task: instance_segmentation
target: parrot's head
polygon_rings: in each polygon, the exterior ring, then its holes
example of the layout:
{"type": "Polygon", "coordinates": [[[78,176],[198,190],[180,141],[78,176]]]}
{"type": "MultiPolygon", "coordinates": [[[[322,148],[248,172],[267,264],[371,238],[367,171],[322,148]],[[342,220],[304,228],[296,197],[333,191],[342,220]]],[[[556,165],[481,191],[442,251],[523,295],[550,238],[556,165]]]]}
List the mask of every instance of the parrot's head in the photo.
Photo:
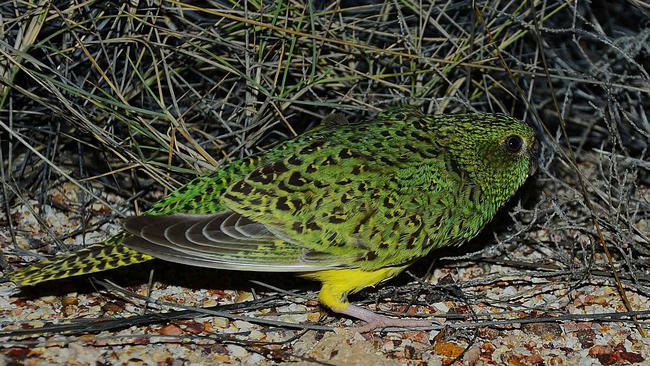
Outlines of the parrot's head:
{"type": "Polygon", "coordinates": [[[473,183],[478,185],[488,196],[496,202],[502,203],[511,197],[528,177],[536,172],[539,146],[534,130],[526,123],[517,119],[504,115],[481,113],[468,114],[445,116],[438,116],[432,124],[434,132],[437,136],[436,141],[449,151],[452,159],[456,166],[469,176],[473,183]]]}

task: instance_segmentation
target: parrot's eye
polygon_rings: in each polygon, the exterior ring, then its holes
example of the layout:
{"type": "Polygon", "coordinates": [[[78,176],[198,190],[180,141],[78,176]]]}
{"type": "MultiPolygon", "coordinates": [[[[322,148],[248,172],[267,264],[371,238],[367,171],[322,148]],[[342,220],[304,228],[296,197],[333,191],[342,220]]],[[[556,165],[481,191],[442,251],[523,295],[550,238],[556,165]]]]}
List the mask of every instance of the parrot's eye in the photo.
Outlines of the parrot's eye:
{"type": "Polygon", "coordinates": [[[524,142],[521,136],[515,135],[510,135],[512,136],[508,136],[505,140],[504,146],[507,151],[511,153],[519,153],[522,149],[524,145],[524,142]]]}

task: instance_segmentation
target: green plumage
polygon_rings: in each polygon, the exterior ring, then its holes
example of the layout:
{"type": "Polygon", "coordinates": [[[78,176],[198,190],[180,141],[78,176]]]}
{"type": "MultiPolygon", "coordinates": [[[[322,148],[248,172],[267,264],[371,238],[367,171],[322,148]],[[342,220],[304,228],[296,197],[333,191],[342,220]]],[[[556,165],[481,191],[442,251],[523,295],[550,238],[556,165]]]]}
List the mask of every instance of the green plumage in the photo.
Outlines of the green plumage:
{"type": "Polygon", "coordinates": [[[383,268],[404,266],[433,249],[448,245],[457,245],[474,236],[523,183],[534,166],[536,143],[532,129],[522,122],[507,116],[489,114],[425,115],[404,107],[380,114],[375,120],[358,123],[331,120],[295,139],[283,143],[264,153],[229,165],[211,175],[198,178],[153,206],[144,216],[126,219],[125,232],[103,243],[63,257],[34,264],[11,274],[13,281],[25,285],[128,265],[157,257],[173,261],[201,266],[239,270],[307,272],[351,268],[373,271],[383,268]]]}

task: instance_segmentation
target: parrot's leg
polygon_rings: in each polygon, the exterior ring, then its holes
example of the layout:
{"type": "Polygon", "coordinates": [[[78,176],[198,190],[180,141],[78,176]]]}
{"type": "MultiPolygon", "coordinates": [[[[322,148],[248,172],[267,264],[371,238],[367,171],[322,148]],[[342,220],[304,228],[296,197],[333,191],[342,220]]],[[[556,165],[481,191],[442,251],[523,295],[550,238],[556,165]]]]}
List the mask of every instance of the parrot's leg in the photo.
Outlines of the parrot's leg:
{"type": "Polygon", "coordinates": [[[335,310],[336,312],[365,321],[367,324],[363,326],[355,328],[359,333],[363,333],[378,329],[391,327],[396,328],[418,328],[425,327],[429,328],[439,324],[435,321],[422,319],[407,319],[391,318],[351,304],[348,304],[348,306],[341,310],[335,310]]]}
{"type": "Polygon", "coordinates": [[[347,300],[348,294],[357,292],[364,288],[377,284],[393,277],[402,271],[406,266],[400,267],[387,267],[373,271],[367,271],[359,269],[340,269],[315,272],[305,275],[305,277],[320,280],[323,284],[319,296],[319,301],[335,312],[365,321],[368,324],[356,329],[361,333],[370,331],[377,328],[396,327],[402,328],[421,327],[430,327],[438,323],[430,320],[391,318],[351,304],[347,300]]]}

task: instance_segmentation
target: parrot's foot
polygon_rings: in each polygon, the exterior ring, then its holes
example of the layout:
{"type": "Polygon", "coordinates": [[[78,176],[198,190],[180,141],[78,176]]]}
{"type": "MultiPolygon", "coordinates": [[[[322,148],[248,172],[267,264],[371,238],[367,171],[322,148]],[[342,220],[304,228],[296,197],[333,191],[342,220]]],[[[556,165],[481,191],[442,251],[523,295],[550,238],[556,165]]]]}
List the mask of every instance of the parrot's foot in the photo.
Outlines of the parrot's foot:
{"type": "Polygon", "coordinates": [[[389,327],[402,328],[416,328],[427,327],[429,328],[438,324],[436,321],[420,319],[403,319],[391,318],[350,304],[344,309],[336,311],[339,313],[365,321],[368,324],[354,329],[360,333],[364,333],[372,331],[378,328],[385,328],[389,327]]]}

